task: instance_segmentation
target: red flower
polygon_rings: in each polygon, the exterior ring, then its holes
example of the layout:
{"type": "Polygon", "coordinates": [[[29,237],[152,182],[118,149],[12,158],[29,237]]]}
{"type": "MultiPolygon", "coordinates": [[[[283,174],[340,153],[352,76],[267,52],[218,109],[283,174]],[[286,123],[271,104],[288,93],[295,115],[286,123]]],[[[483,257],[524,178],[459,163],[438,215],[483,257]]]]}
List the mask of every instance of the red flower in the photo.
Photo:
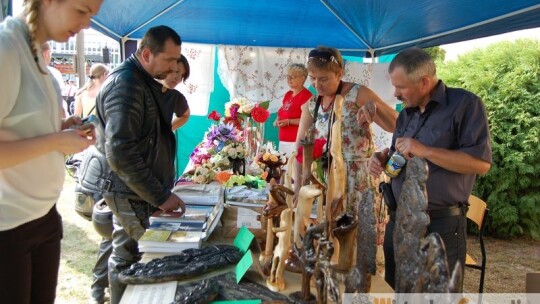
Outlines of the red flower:
{"type": "Polygon", "coordinates": [[[224,122],[226,124],[230,123],[233,124],[234,127],[239,130],[243,130],[241,123],[242,122],[238,119],[234,119],[231,117],[225,117],[224,122]]]}
{"type": "Polygon", "coordinates": [[[254,121],[259,123],[263,123],[268,119],[270,114],[269,114],[268,110],[267,110],[263,108],[258,105],[257,105],[252,109],[251,114],[251,115],[254,121]]]}
{"type": "Polygon", "coordinates": [[[208,115],[208,119],[211,119],[215,121],[219,121],[221,117],[219,113],[214,110],[208,115]]]}
{"type": "MultiPolygon", "coordinates": [[[[323,138],[315,139],[315,140],[313,148],[313,160],[316,160],[322,157],[323,152],[323,148],[326,144],[327,140],[323,138]]],[[[300,146],[298,150],[298,154],[297,154],[296,158],[299,163],[303,163],[303,146],[300,146]]]]}

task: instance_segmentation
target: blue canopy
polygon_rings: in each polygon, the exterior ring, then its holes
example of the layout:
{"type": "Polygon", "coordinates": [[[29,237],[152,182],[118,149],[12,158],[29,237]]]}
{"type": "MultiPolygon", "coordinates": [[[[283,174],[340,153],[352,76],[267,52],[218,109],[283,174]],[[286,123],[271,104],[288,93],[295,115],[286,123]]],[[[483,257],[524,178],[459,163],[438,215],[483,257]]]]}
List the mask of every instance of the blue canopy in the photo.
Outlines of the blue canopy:
{"type": "Polygon", "coordinates": [[[176,30],[185,42],[213,44],[311,48],[321,45],[336,47],[347,55],[365,56],[366,52],[378,55],[393,53],[411,46],[427,47],[456,42],[540,26],[540,0],[326,0],[268,0],[105,0],[99,13],[92,21],[93,28],[117,40],[141,38],[150,26],[166,25],[176,30]]]}

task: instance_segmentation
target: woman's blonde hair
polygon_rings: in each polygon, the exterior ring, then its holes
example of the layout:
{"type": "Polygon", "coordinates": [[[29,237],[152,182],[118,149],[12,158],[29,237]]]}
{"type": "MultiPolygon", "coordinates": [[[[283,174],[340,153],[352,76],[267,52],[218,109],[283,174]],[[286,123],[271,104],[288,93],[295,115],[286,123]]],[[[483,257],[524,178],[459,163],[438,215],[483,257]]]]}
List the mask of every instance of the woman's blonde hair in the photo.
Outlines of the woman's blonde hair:
{"type": "Polygon", "coordinates": [[[24,0],[23,5],[24,3],[24,10],[26,17],[26,22],[28,26],[29,30],[29,42],[31,51],[35,62],[39,70],[43,74],[48,74],[48,72],[43,69],[39,62],[38,55],[38,51],[36,45],[37,41],[36,37],[39,25],[38,22],[39,11],[41,4],[41,0],[24,0]]]}
{"type": "Polygon", "coordinates": [[[109,72],[109,68],[105,65],[100,63],[93,63],[91,67],[89,73],[89,78],[90,80],[86,83],[84,87],[79,90],[76,94],[77,97],[79,95],[86,90],[91,89],[95,84],[95,79],[98,79],[109,72]]]}
{"type": "Polygon", "coordinates": [[[319,46],[312,50],[311,50],[308,56],[307,68],[309,72],[314,69],[330,71],[336,74],[344,70],[344,61],[340,52],[335,48],[323,46],[319,46]]]}
{"type": "Polygon", "coordinates": [[[308,74],[308,72],[304,64],[297,63],[293,63],[288,66],[288,72],[292,72],[294,71],[299,73],[303,76],[307,78],[308,74]]]}

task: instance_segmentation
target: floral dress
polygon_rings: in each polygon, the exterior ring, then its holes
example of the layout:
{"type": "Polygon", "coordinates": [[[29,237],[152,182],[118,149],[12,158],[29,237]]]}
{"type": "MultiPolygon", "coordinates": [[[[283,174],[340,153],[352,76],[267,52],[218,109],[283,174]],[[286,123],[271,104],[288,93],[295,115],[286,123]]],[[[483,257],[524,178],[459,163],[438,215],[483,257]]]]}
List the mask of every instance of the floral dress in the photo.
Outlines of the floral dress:
{"type": "MultiPolygon", "coordinates": [[[[362,199],[360,193],[364,193],[369,187],[375,188],[379,179],[373,179],[369,173],[368,165],[368,161],[375,149],[372,130],[370,124],[360,125],[357,120],[357,114],[359,107],[356,103],[356,97],[361,85],[355,84],[345,96],[342,109],[342,148],[347,174],[347,182],[346,186],[347,200],[346,206],[347,210],[356,209],[357,204],[362,199]]],[[[327,139],[329,128],[329,120],[332,114],[332,107],[324,111],[320,105],[315,124],[315,139],[320,138],[327,139]]],[[[377,220],[377,245],[381,248],[384,238],[384,229],[386,222],[386,213],[380,197],[376,194],[375,199],[375,216],[377,220]]],[[[308,109],[313,118],[316,102],[316,95],[308,102],[308,109]]],[[[381,261],[377,258],[379,266],[381,261]]]]}

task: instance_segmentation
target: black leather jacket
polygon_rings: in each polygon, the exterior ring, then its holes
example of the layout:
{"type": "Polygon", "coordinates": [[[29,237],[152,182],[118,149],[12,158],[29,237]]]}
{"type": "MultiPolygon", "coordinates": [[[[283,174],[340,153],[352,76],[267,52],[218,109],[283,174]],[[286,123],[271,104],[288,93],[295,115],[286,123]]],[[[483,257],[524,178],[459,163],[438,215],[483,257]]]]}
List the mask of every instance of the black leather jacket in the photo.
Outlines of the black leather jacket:
{"type": "Polygon", "coordinates": [[[95,148],[88,150],[81,166],[79,177],[82,186],[87,190],[113,193],[128,198],[143,200],[157,207],[167,200],[174,182],[175,173],[174,164],[176,145],[175,138],[171,128],[171,110],[167,103],[171,91],[163,92],[162,85],[143,69],[136,57],[131,56],[108,76],[96,99],[97,124],[96,131],[98,137],[95,148]]]}

